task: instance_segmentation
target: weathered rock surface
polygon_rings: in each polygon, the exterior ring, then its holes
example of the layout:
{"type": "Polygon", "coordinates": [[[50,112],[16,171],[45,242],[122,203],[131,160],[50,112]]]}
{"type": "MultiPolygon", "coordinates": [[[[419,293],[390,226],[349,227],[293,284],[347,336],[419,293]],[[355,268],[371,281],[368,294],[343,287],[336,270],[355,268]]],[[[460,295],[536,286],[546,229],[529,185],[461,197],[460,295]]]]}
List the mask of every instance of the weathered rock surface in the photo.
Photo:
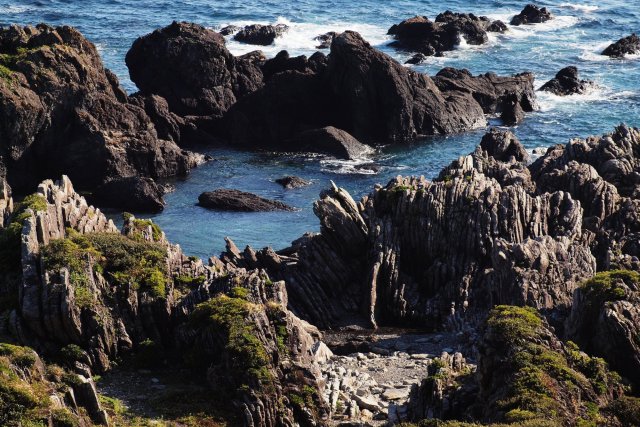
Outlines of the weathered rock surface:
{"type": "Polygon", "coordinates": [[[510,22],[511,25],[515,25],[517,26],[525,24],[529,24],[542,23],[550,20],[554,18],[550,11],[545,7],[541,8],[533,4],[528,4],[520,13],[512,18],[510,22]]]}
{"type": "Polygon", "coordinates": [[[369,144],[410,141],[421,135],[447,134],[461,132],[486,125],[485,114],[497,114],[515,101],[525,111],[532,111],[536,106],[531,73],[510,77],[499,77],[492,74],[474,77],[466,71],[447,69],[433,79],[405,68],[383,53],[373,48],[356,33],[348,31],[334,38],[326,67],[317,66],[315,70],[301,61],[278,61],[287,65],[278,67],[281,71],[271,76],[265,87],[240,100],[229,110],[227,117],[232,143],[245,146],[276,147],[301,132],[331,125],[347,132],[363,143],[369,144]]]}
{"type": "Polygon", "coordinates": [[[622,58],[628,54],[636,54],[640,52],[640,37],[635,34],[625,37],[610,45],[601,53],[604,55],[609,56],[613,58],[622,58]]]}
{"type": "Polygon", "coordinates": [[[169,26],[137,39],[125,57],[132,80],[145,95],[159,95],[167,101],[170,111],[180,116],[201,116],[220,117],[240,98],[262,87],[262,74],[259,67],[249,60],[235,57],[227,50],[224,39],[220,34],[195,24],[180,22],[174,22],[169,26]]]}
{"type": "Polygon", "coordinates": [[[202,193],[198,199],[200,206],[211,209],[221,210],[236,211],[255,212],[281,210],[290,211],[295,209],[279,201],[266,199],[254,194],[232,189],[218,189],[213,191],[202,193]]]}
{"type": "Polygon", "coordinates": [[[281,185],[287,189],[291,189],[298,188],[310,185],[311,182],[296,176],[286,176],[275,180],[275,182],[281,185]]]}
{"type": "Polygon", "coordinates": [[[320,49],[325,49],[330,48],[331,44],[333,40],[338,34],[338,33],[332,31],[317,36],[313,39],[321,43],[315,48],[320,49]]]}
{"type": "Polygon", "coordinates": [[[502,32],[506,30],[506,26],[499,21],[492,22],[489,18],[482,16],[478,17],[472,14],[460,13],[454,13],[449,11],[439,14],[433,22],[424,16],[418,16],[405,20],[398,24],[394,25],[388,30],[388,34],[393,35],[396,40],[392,45],[403,50],[414,51],[427,56],[440,55],[444,52],[452,50],[461,43],[463,38],[469,45],[484,45],[488,40],[487,31],[502,32]]]}
{"type": "Polygon", "coordinates": [[[331,126],[321,128],[305,131],[296,135],[285,143],[291,150],[303,152],[307,151],[331,155],[341,159],[361,159],[373,153],[373,148],[361,143],[345,131],[331,126]]]}
{"type": "Polygon", "coordinates": [[[575,94],[583,94],[595,84],[591,81],[579,79],[578,70],[575,66],[570,66],[564,68],[557,73],[555,77],[543,85],[539,90],[550,92],[556,95],[563,96],[575,94]]]}
{"type": "Polygon", "coordinates": [[[131,177],[117,180],[111,181],[96,188],[90,198],[91,202],[101,206],[110,207],[115,207],[134,213],[140,212],[153,213],[162,211],[164,207],[164,202],[163,197],[166,191],[151,178],[131,177]]]}
{"type": "Polygon", "coordinates": [[[65,173],[78,182],[80,189],[90,189],[111,179],[138,175],[156,178],[186,174],[192,166],[187,156],[173,142],[160,139],[150,119],[143,109],[129,102],[126,94],[120,87],[114,74],[104,68],[94,45],[89,42],[75,29],[65,26],[53,28],[43,24],[36,27],[11,26],[0,31],[0,42],[3,64],[10,74],[0,80],[0,154],[6,167],[7,179],[16,192],[22,193],[35,187],[44,178],[65,173]]]}
{"type": "Polygon", "coordinates": [[[289,27],[284,24],[268,25],[252,24],[245,27],[236,33],[233,38],[237,41],[249,44],[258,45],[264,45],[264,46],[272,44],[276,38],[281,36],[288,31],[289,27]]]}

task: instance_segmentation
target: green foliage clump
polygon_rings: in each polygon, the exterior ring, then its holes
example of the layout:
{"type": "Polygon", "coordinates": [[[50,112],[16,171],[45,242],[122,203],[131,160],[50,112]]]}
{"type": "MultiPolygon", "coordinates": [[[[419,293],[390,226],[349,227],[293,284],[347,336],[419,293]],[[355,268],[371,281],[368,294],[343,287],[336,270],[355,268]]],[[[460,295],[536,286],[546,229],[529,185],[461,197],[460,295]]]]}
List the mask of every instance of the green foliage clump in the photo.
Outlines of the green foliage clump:
{"type": "MultiPolygon", "coordinates": [[[[12,367],[13,361],[12,362],[13,355],[4,355],[0,357],[0,425],[10,427],[17,427],[26,425],[38,421],[38,413],[45,409],[48,402],[48,396],[46,388],[40,383],[31,384],[17,375],[12,367]]],[[[5,346],[5,352],[12,353],[14,349],[7,349],[5,346]]]]}
{"type": "Polygon", "coordinates": [[[249,289],[237,286],[232,288],[231,287],[230,296],[233,298],[238,298],[242,299],[247,300],[247,299],[249,295],[249,289]]]}
{"type": "Polygon", "coordinates": [[[135,352],[134,361],[135,365],[140,368],[156,368],[162,365],[164,358],[164,351],[161,345],[158,344],[152,340],[147,338],[138,344],[135,352]]]}
{"type": "Polygon", "coordinates": [[[34,212],[45,211],[47,207],[46,199],[41,194],[33,194],[26,197],[20,202],[15,204],[13,213],[6,228],[0,231],[0,273],[19,273],[21,270],[21,234],[24,221],[29,217],[27,210],[30,209],[34,212]]]}
{"type": "Polygon", "coordinates": [[[203,329],[208,328],[215,333],[223,333],[226,337],[226,349],[230,356],[231,367],[237,378],[242,378],[247,382],[240,387],[241,388],[272,387],[273,379],[268,367],[270,359],[263,344],[256,335],[255,325],[249,317],[255,306],[244,299],[225,295],[220,295],[197,306],[191,316],[191,325],[196,328],[203,329]]]}
{"type": "Polygon", "coordinates": [[[494,308],[491,313],[487,322],[488,326],[494,330],[499,335],[504,337],[505,341],[512,342],[519,340],[523,340],[527,341],[534,336],[542,325],[542,319],[536,310],[530,307],[521,307],[501,305],[494,308]]]}
{"type": "Polygon", "coordinates": [[[96,271],[105,274],[119,285],[130,285],[134,289],[141,289],[149,291],[153,296],[161,298],[166,297],[166,250],[161,244],[135,240],[116,233],[105,233],[81,234],[68,229],[68,238],[51,241],[43,250],[43,258],[47,269],[56,270],[65,267],[69,269],[71,278],[76,294],[76,300],[79,306],[84,307],[90,306],[94,301],[88,286],[89,282],[88,269],[90,263],[96,271]]]}
{"type": "Polygon", "coordinates": [[[60,358],[72,366],[76,362],[80,361],[84,361],[87,357],[87,356],[83,349],[77,345],[73,344],[69,344],[69,345],[62,347],[59,352],[60,354],[60,358]]]}
{"type": "Polygon", "coordinates": [[[266,308],[266,312],[269,319],[275,328],[276,334],[276,344],[281,355],[287,354],[289,350],[287,344],[289,337],[289,333],[287,329],[286,314],[282,307],[278,304],[273,302],[268,302],[266,308]]]}
{"type": "Polygon", "coordinates": [[[162,231],[159,226],[148,219],[134,219],[133,224],[136,230],[141,232],[145,230],[149,227],[151,227],[153,240],[156,242],[160,241],[162,237],[162,231]]]}
{"type": "Polygon", "coordinates": [[[11,363],[21,368],[31,368],[36,361],[36,357],[33,351],[29,348],[10,344],[6,343],[0,343],[0,356],[4,356],[8,357],[11,363]]]}
{"type": "Polygon", "coordinates": [[[188,287],[196,287],[204,283],[206,279],[205,275],[196,276],[198,277],[193,277],[186,275],[176,276],[174,280],[177,286],[188,287]]]}
{"type": "Polygon", "coordinates": [[[634,426],[640,426],[640,398],[627,396],[624,396],[612,402],[607,408],[607,410],[616,416],[623,425],[634,426]]]}
{"type": "Polygon", "coordinates": [[[640,284],[640,273],[629,270],[612,270],[598,273],[592,278],[583,283],[581,287],[585,292],[590,300],[595,306],[604,303],[602,302],[624,299],[626,295],[625,291],[621,284],[631,285],[631,286],[640,284]]]}

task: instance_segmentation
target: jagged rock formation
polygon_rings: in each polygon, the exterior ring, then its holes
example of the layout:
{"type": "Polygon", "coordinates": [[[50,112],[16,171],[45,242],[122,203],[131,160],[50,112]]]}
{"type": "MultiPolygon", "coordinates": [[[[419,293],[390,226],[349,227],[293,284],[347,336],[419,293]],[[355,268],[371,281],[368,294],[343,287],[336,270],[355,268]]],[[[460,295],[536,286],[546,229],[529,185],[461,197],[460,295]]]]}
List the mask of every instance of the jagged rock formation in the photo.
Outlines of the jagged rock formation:
{"type": "Polygon", "coordinates": [[[234,211],[257,212],[278,210],[291,211],[295,209],[279,201],[266,199],[254,194],[232,189],[218,189],[210,192],[205,192],[200,195],[198,199],[198,204],[203,207],[211,209],[234,211]]]}
{"type": "Polygon", "coordinates": [[[640,344],[637,338],[640,333],[640,275],[637,270],[616,270],[599,273],[576,290],[571,315],[567,321],[567,336],[576,342],[588,353],[602,357],[610,363],[611,367],[629,380],[637,387],[640,383],[640,344]]]}
{"type": "Polygon", "coordinates": [[[554,18],[550,11],[545,7],[541,8],[533,4],[528,4],[520,13],[512,18],[510,22],[511,25],[520,26],[518,25],[541,23],[548,21],[554,18]]]}
{"type": "Polygon", "coordinates": [[[319,354],[321,334],[315,327],[299,319],[287,309],[287,292],[283,282],[272,283],[265,271],[239,269],[216,260],[206,267],[201,260],[184,256],[180,248],[167,242],[161,230],[150,221],[127,216],[122,233],[99,211],[90,206],[74,190],[68,178],[64,177],[58,182],[44,181],[28,202],[21,202],[19,216],[11,216],[12,221],[22,221],[20,265],[22,272],[18,298],[8,321],[13,336],[48,356],[63,355],[70,370],[82,375],[73,387],[79,405],[86,407],[94,422],[106,422],[91,379],[91,374],[109,371],[113,360],[141,354],[153,343],[155,357],[175,357],[198,361],[197,367],[217,391],[227,396],[226,405],[234,405],[246,426],[309,425],[328,417],[328,409],[321,398],[322,382],[317,360],[325,360],[328,353],[319,354]]]}
{"type": "Polygon", "coordinates": [[[564,68],[557,73],[555,77],[543,85],[540,89],[542,91],[547,91],[559,96],[563,96],[575,94],[582,94],[595,84],[591,81],[579,79],[578,70],[575,66],[570,66],[564,68]]]}
{"type": "Polygon", "coordinates": [[[283,143],[293,151],[305,151],[323,153],[342,159],[361,159],[373,153],[372,148],[360,142],[348,133],[332,126],[328,126],[322,128],[305,131],[299,133],[289,140],[283,143]]]}
{"type": "Polygon", "coordinates": [[[289,27],[285,24],[267,25],[253,24],[247,26],[235,33],[234,40],[245,43],[250,44],[267,46],[273,43],[276,38],[281,36],[288,31],[289,27]]]}
{"type": "Polygon", "coordinates": [[[640,50],[640,38],[635,33],[631,35],[622,38],[616,42],[608,46],[601,54],[604,55],[609,56],[613,58],[622,58],[628,54],[637,54],[640,50]]]}
{"type": "Polygon", "coordinates": [[[66,26],[54,28],[42,24],[36,27],[11,26],[0,31],[0,44],[2,75],[0,79],[0,154],[6,167],[7,179],[16,192],[23,193],[36,186],[42,179],[66,173],[85,190],[114,179],[139,175],[155,178],[186,174],[193,165],[188,155],[171,142],[159,138],[145,111],[129,102],[126,94],[120,87],[114,74],[104,68],[94,45],[89,42],[75,29],[66,26]]]}
{"type": "Polygon", "coordinates": [[[267,269],[271,276],[285,279],[291,296],[289,305],[302,317],[324,327],[336,326],[357,316],[370,325],[411,323],[437,328],[444,324],[461,329],[466,321],[474,324],[495,304],[530,305],[543,311],[560,332],[572,304],[574,291],[583,280],[594,275],[597,269],[635,268],[637,232],[634,219],[636,150],[640,141],[638,130],[621,126],[612,134],[554,147],[532,165],[527,165],[528,155],[512,134],[493,132],[485,137],[480,147],[471,155],[454,162],[432,183],[422,178],[397,178],[356,203],[345,190],[335,187],[323,192],[313,208],[321,223],[321,234],[305,236],[278,254],[268,251],[227,251],[224,258],[239,265],[258,265],[267,269]],[[452,235],[465,237],[451,240],[452,235]]]}
{"type": "Polygon", "coordinates": [[[272,76],[263,88],[239,100],[227,113],[231,139],[234,144],[272,148],[302,132],[330,125],[347,132],[360,141],[368,144],[409,141],[421,135],[447,134],[465,131],[486,125],[485,114],[499,113],[511,107],[514,96],[522,110],[531,111],[536,107],[532,74],[524,74],[513,77],[499,77],[492,75],[473,77],[468,72],[449,69],[433,79],[405,68],[383,53],[373,48],[357,33],[346,31],[333,40],[328,60],[320,57],[290,61],[290,68],[279,68],[280,72],[272,76]],[[314,58],[316,64],[326,62],[326,67],[312,65],[314,58]]]}
{"type": "Polygon", "coordinates": [[[252,61],[234,57],[226,48],[224,39],[220,34],[196,24],[174,22],[170,25],[139,38],[133,44],[126,56],[126,62],[132,79],[145,96],[158,95],[165,99],[171,112],[186,118],[187,123],[193,123],[206,132],[212,118],[219,118],[240,98],[254,91],[262,86],[262,72],[252,61]],[[200,116],[200,120],[190,116],[200,116]]]}
{"type": "Polygon", "coordinates": [[[338,34],[338,33],[332,31],[324,34],[319,35],[314,38],[314,40],[319,42],[320,44],[315,48],[320,49],[325,49],[330,48],[331,44],[333,40],[338,34]]]}
{"type": "Polygon", "coordinates": [[[481,45],[488,42],[487,32],[505,32],[506,26],[500,21],[492,21],[484,16],[477,17],[473,14],[457,13],[447,11],[438,15],[432,23],[426,16],[415,16],[391,27],[388,31],[388,35],[393,35],[396,40],[391,45],[400,49],[420,53],[427,56],[440,55],[444,52],[454,50],[463,40],[472,45],[481,45]]]}
{"type": "Polygon", "coordinates": [[[126,211],[135,212],[158,212],[163,210],[164,206],[164,202],[163,197],[165,193],[164,189],[151,179],[142,177],[132,177],[119,180],[112,181],[102,185],[95,189],[90,198],[95,199],[99,201],[102,206],[109,207],[117,207],[126,211]]]}
{"type": "Polygon", "coordinates": [[[0,180],[0,229],[4,228],[8,223],[10,218],[13,211],[13,200],[11,196],[11,189],[4,178],[5,177],[1,177],[0,180]]]}

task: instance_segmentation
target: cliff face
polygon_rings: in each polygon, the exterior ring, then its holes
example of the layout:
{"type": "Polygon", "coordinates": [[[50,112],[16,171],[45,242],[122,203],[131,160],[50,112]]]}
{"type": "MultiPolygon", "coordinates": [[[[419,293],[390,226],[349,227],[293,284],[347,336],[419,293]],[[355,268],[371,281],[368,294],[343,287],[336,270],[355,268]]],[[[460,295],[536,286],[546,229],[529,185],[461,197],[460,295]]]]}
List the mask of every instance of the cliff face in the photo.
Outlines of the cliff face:
{"type": "MultiPolygon", "coordinates": [[[[21,221],[21,279],[18,286],[18,296],[9,318],[10,331],[16,339],[53,359],[65,355],[68,368],[85,379],[80,381],[96,392],[90,380],[92,373],[104,373],[111,369],[113,361],[138,357],[153,346],[157,358],[165,357],[178,363],[188,363],[206,377],[211,387],[235,406],[245,424],[267,426],[303,424],[308,426],[328,415],[326,404],[320,397],[323,385],[316,360],[321,334],[316,328],[298,318],[287,309],[287,292],[283,282],[272,283],[265,271],[239,269],[221,264],[204,266],[200,260],[186,257],[178,246],[167,243],[161,230],[150,221],[127,216],[122,233],[98,210],[89,205],[75,192],[69,179],[65,176],[58,182],[44,181],[37,192],[21,203],[19,215],[10,217],[12,221],[21,221]]],[[[102,410],[98,404],[90,413],[97,423],[102,410]]],[[[13,295],[10,288],[2,296],[13,295]]]]}
{"type": "Polygon", "coordinates": [[[37,28],[12,26],[0,31],[0,154],[6,166],[8,180],[15,190],[22,193],[33,188],[43,179],[66,173],[83,189],[92,188],[107,181],[129,176],[140,175],[155,178],[186,174],[194,164],[193,160],[173,143],[159,139],[150,119],[143,109],[130,103],[114,74],[104,68],[96,48],[76,30],[67,26],[55,28],[40,24],[37,28]]]}

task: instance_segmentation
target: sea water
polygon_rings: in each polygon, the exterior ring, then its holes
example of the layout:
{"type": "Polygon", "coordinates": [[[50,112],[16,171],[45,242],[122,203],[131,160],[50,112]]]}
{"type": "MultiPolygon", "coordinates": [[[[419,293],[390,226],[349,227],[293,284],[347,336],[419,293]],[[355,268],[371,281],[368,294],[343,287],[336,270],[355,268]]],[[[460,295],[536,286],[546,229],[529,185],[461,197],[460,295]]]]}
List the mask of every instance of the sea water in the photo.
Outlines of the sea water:
{"type": "MultiPolygon", "coordinates": [[[[431,179],[449,162],[472,151],[481,139],[484,129],[459,135],[427,138],[408,145],[382,147],[370,158],[353,161],[342,161],[316,155],[237,151],[220,147],[205,149],[215,160],[193,171],[187,179],[174,181],[175,191],[166,196],[167,206],[163,212],[150,217],[162,227],[170,240],[180,244],[186,253],[203,257],[218,254],[224,247],[224,237],[229,236],[240,246],[284,248],[303,233],[319,231],[319,222],[313,213],[313,204],[330,180],[349,191],[356,199],[370,192],[376,183],[385,184],[396,175],[423,175],[431,179]],[[218,188],[235,188],[282,201],[297,208],[295,212],[243,213],[209,211],[196,205],[199,193],[218,188]],[[309,187],[286,191],[274,181],[284,175],[296,175],[313,182],[309,187]]],[[[194,22],[215,29],[231,24],[286,23],[290,31],[267,47],[244,45],[228,38],[228,48],[236,55],[261,48],[269,58],[284,48],[292,55],[311,54],[316,50],[314,37],[328,31],[356,30],[374,46],[403,63],[411,55],[394,51],[386,34],[390,26],[414,15],[425,15],[432,19],[442,11],[470,12],[506,22],[523,8],[528,1],[344,0],[264,1],[200,0],[167,1],[162,0],[0,0],[0,25],[44,23],[75,26],[98,47],[106,66],[117,74],[124,88],[131,94],[137,90],[129,78],[124,58],[134,39],[177,20],[194,22]]],[[[488,44],[481,46],[462,44],[455,50],[411,68],[432,75],[445,66],[468,69],[475,74],[489,72],[506,75],[527,71],[535,73],[537,88],[563,67],[573,64],[579,68],[582,78],[595,81],[598,87],[586,95],[561,97],[539,92],[540,110],[528,114],[524,122],[512,129],[528,149],[567,142],[573,138],[609,132],[621,122],[640,127],[640,57],[613,60],[598,54],[611,42],[640,30],[640,13],[635,2],[615,0],[587,0],[577,3],[541,1],[537,5],[548,7],[557,18],[547,23],[510,28],[506,34],[491,34],[488,44]]]]}

